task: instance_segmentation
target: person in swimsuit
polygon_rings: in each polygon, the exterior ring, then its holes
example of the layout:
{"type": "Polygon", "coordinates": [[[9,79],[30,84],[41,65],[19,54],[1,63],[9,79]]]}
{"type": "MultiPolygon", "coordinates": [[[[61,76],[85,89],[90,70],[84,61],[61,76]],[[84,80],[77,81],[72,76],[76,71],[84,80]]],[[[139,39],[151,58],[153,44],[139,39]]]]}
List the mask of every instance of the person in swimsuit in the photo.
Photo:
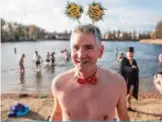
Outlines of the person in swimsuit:
{"type": "Polygon", "coordinates": [[[50,60],[50,55],[48,51],[46,57],[46,62],[48,62],[49,64],[50,60]]]}
{"type": "Polygon", "coordinates": [[[24,62],[25,54],[23,53],[20,59],[19,63],[20,69],[20,73],[24,73],[24,68],[25,70],[24,66],[24,62]]]}
{"type": "Polygon", "coordinates": [[[33,61],[35,62],[38,55],[38,51],[35,51],[34,55],[33,53],[33,61]]]}
{"type": "Polygon", "coordinates": [[[36,63],[35,61],[36,67],[36,69],[38,69],[42,66],[40,65],[41,63],[42,57],[38,54],[36,57],[36,63]]]}
{"type": "Polygon", "coordinates": [[[70,60],[70,53],[69,52],[66,48],[62,51],[61,52],[63,55],[65,60],[68,61],[70,60]]]}
{"type": "Polygon", "coordinates": [[[17,49],[15,47],[14,49],[14,53],[16,54],[17,53],[17,49]]]}
{"type": "Polygon", "coordinates": [[[159,63],[157,67],[157,71],[154,76],[153,78],[154,78],[153,82],[155,87],[158,92],[162,95],[162,52],[159,56],[159,63]]]}
{"type": "Polygon", "coordinates": [[[127,91],[126,87],[126,83],[124,79],[120,74],[106,70],[97,66],[97,60],[103,56],[104,51],[104,47],[101,41],[101,33],[98,27],[94,25],[90,24],[82,25],[81,24],[75,28],[72,32],[70,40],[71,55],[73,64],[74,64],[74,68],[60,74],[53,79],[52,86],[52,91],[54,98],[54,106],[50,117],[50,121],[59,120],[65,121],[89,120],[114,120],[115,114],[115,108],[116,108],[118,115],[119,120],[129,120],[126,103],[126,95],[127,91]]]}
{"type": "Polygon", "coordinates": [[[50,60],[51,62],[52,67],[53,66],[55,62],[55,52],[52,52],[50,60]]]}

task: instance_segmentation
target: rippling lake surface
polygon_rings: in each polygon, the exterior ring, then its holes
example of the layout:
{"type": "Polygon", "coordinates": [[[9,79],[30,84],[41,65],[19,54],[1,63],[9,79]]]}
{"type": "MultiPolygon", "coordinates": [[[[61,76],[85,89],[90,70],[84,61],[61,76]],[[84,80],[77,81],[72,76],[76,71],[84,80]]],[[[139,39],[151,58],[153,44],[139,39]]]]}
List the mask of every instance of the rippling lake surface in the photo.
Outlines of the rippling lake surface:
{"type": "MultiPolygon", "coordinates": [[[[57,75],[60,73],[65,71],[73,67],[73,65],[71,61],[68,62],[64,61],[64,59],[60,52],[60,50],[65,48],[69,49],[69,41],[58,41],[54,40],[49,41],[43,40],[45,41],[29,42],[4,43],[1,44],[1,92],[4,93],[15,93],[19,92],[36,93],[51,93],[51,87],[52,79],[57,75]],[[35,70],[35,66],[32,60],[33,55],[35,50],[38,50],[39,54],[43,57],[44,61],[46,57],[46,53],[49,52],[55,51],[56,53],[56,65],[54,69],[48,69],[44,67],[43,63],[42,62],[41,69],[41,74],[37,75],[36,74],[35,70]],[[25,53],[25,58],[24,62],[25,68],[25,74],[24,76],[20,75],[19,70],[19,59],[22,53],[25,53]],[[15,55],[14,51],[14,48],[17,48],[17,52],[15,55]]],[[[158,45],[147,44],[143,44],[138,42],[119,42],[115,41],[117,42],[103,42],[105,49],[105,51],[102,59],[99,60],[98,65],[106,69],[112,70],[116,72],[118,71],[118,64],[116,61],[116,57],[114,52],[115,48],[118,48],[118,53],[123,52],[125,53],[127,47],[132,45],[135,49],[135,58],[138,64],[140,72],[139,71],[140,81],[140,91],[145,92],[155,92],[155,89],[152,82],[153,78],[152,77],[155,72],[156,72],[158,64],[158,56],[162,51],[162,46],[158,45]]]]}

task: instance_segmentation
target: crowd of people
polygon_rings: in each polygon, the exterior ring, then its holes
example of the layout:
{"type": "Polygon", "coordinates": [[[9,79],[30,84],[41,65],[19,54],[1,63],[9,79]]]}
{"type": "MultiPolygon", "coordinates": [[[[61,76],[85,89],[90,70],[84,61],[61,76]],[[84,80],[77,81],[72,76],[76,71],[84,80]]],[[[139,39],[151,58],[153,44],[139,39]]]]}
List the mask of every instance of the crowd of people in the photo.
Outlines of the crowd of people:
{"type": "MultiPolygon", "coordinates": [[[[44,62],[44,66],[47,67],[54,67],[55,65],[55,57],[56,59],[55,54],[57,53],[53,52],[51,54],[48,52],[47,52],[45,60],[43,60],[42,56],[37,52],[39,51],[35,51],[33,57],[33,59],[32,59],[35,65],[36,71],[36,72],[40,72],[41,70],[41,66],[42,62],[44,62]]],[[[24,63],[25,54],[23,53],[20,58],[19,62],[20,72],[22,74],[25,72],[24,63]]],[[[70,54],[69,52],[66,48],[60,51],[60,52],[63,56],[66,61],[69,61],[70,59],[70,54]]],[[[15,54],[16,52],[16,47],[14,50],[15,54]]]]}

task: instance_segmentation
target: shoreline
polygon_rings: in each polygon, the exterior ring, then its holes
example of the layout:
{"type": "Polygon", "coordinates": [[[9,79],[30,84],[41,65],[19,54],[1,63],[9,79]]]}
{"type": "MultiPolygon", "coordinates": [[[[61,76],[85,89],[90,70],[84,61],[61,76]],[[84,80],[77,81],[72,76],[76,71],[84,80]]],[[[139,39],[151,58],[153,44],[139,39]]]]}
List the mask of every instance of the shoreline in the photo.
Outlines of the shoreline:
{"type": "Polygon", "coordinates": [[[162,45],[162,39],[143,39],[138,42],[142,43],[146,43],[153,44],[162,45]]]}
{"type": "MultiPolygon", "coordinates": [[[[1,93],[1,100],[4,98],[9,98],[7,97],[12,98],[18,98],[16,97],[20,98],[24,98],[29,97],[36,98],[40,97],[45,98],[53,98],[52,92],[51,94],[47,93],[1,93]]],[[[151,99],[149,98],[157,99],[161,99],[162,97],[159,93],[144,92],[139,92],[139,96],[138,94],[139,98],[139,100],[146,99],[151,99]]]]}
{"type": "MultiPolygon", "coordinates": [[[[53,105],[54,103],[52,94],[41,94],[37,93],[29,94],[21,93],[17,94],[13,93],[9,93],[5,94],[1,94],[1,120],[47,120],[53,109],[53,105]],[[22,103],[30,107],[30,111],[28,115],[21,117],[8,118],[7,115],[8,111],[10,106],[16,104],[17,102],[22,103]]],[[[137,102],[134,98],[132,101],[132,108],[136,111],[134,112],[129,111],[128,114],[130,118],[130,120],[162,120],[162,96],[160,96],[160,94],[143,93],[139,93],[139,99],[137,102]]]]}
{"type": "MultiPolygon", "coordinates": [[[[33,42],[46,41],[68,41],[71,39],[39,39],[37,40],[28,40],[14,41],[0,41],[3,43],[9,43],[14,42],[12,43],[23,42],[33,42]]],[[[139,40],[126,40],[112,39],[101,39],[101,41],[110,42],[139,42],[139,40]]]]}

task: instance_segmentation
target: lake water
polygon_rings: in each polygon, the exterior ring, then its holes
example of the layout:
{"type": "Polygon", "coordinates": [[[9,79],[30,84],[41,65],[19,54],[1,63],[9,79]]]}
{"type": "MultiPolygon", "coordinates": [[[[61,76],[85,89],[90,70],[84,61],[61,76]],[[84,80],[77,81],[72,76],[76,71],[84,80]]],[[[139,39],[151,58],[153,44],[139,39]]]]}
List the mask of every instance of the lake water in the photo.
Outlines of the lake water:
{"type": "MultiPolygon", "coordinates": [[[[69,49],[69,42],[67,41],[49,41],[43,40],[45,41],[29,42],[4,43],[1,44],[1,92],[4,93],[12,93],[23,92],[34,93],[32,92],[39,93],[51,93],[51,83],[53,78],[60,73],[65,71],[73,67],[72,63],[71,61],[67,62],[65,62],[63,57],[60,52],[61,49],[65,48],[69,49]],[[33,64],[32,59],[35,50],[38,50],[39,54],[45,59],[47,51],[48,52],[56,51],[56,65],[54,70],[49,69],[48,71],[42,64],[42,66],[41,75],[36,75],[34,62],[33,64]],[[18,63],[20,56],[23,52],[26,55],[25,60],[25,75],[21,76],[19,72],[19,65],[18,63]],[[14,48],[17,48],[17,52],[15,55],[14,51],[14,48]]],[[[155,72],[156,72],[157,66],[158,58],[157,58],[160,53],[162,53],[162,46],[158,45],[146,44],[142,44],[138,42],[103,42],[105,49],[105,51],[102,59],[99,60],[98,65],[106,69],[112,70],[117,72],[118,68],[118,64],[116,61],[114,50],[117,46],[119,52],[125,52],[126,48],[129,46],[133,46],[135,49],[135,58],[137,61],[140,70],[139,74],[140,78],[140,91],[145,92],[155,92],[155,89],[152,82],[152,77],[155,72]]]]}

